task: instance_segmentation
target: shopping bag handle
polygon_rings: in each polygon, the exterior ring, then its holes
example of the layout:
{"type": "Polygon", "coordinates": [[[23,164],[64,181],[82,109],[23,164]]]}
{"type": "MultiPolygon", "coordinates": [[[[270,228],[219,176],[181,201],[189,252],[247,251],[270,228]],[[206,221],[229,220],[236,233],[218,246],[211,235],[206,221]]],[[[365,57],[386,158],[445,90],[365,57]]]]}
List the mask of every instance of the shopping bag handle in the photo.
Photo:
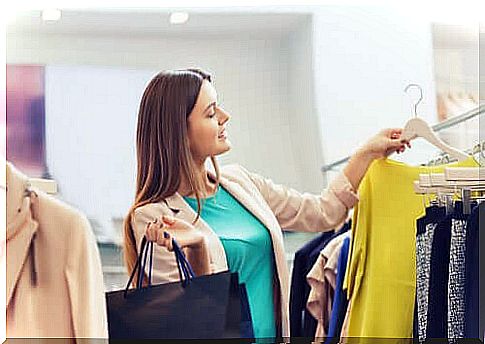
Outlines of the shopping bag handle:
{"type": "MultiPolygon", "coordinates": [[[[132,271],[124,292],[125,298],[136,273],[138,273],[137,285],[135,289],[141,289],[145,275],[144,273],[148,257],[150,260],[148,281],[148,285],[151,286],[152,280],[153,254],[153,242],[147,240],[145,236],[142,239],[141,248],[135,265],[132,271]]],[[[191,282],[192,279],[196,276],[190,264],[186,259],[185,255],[175,239],[172,239],[172,245],[174,253],[176,257],[177,267],[178,267],[180,279],[184,287],[191,282]]]]}

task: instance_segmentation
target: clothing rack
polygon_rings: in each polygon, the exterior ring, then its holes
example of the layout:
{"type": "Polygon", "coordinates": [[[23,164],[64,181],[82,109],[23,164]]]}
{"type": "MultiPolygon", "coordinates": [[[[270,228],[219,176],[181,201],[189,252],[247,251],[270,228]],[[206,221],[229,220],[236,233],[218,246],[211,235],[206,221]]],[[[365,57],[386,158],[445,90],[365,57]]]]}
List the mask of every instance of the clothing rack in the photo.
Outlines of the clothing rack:
{"type": "MultiPolygon", "coordinates": [[[[436,132],[455,126],[461,123],[481,115],[485,114],[485,104],[481,104],[475,108],[466,112],[462,114],[451,118],[439,123],[432,126],[432,129],[436,132]]],[[[327,164],[321,167],[321,171],[325,173],[332,170],[336,167],[341,165],[347,162],[351,158],[348,156],[337,160],[329,164],[327,164]]]]}
{"type": "MultiPolygon", "coordinates": [[[[445,153],[440,153],[439,156],[433,159],[428,161],[426,165],[428,166],[432,166],[446,164],[457,161],[457,160],[450,157],[449,154],[445,153]]],[[[479,158],[485,158],[485,140],[482,140],[477,144],[473,147],[471,149],[465,150],[465,152],[471,155],[481,154],[479,158]]]]}
{"type": "Polygon", "coordinates": [[[414,189],[417,194],[429,195],[432,194],[437,198],[439,204],[446,205],[448,209],[451,209],[452,202],[457,195],[460,195],[463,206],[463,210],[464,214],[471,214],[471,201],[474,199],[479,200],[483,200],[483,196],[478,196],[476,192],[483,193],[485,190],[485,168],[481,167],[446,167],[443,173],[419,174],[419,180],[414,182],[414,189]]]}

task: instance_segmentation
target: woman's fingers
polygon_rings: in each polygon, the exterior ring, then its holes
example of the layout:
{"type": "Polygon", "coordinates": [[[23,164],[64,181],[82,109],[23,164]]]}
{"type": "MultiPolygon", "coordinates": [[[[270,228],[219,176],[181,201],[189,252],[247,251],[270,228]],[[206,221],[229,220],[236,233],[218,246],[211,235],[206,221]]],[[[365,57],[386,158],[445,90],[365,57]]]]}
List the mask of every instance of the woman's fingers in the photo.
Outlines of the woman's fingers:
{"type": "Polygon", "coordinates": [[[162,230],[159,230],[157,234],[157,241],[156,241],[158,245],[166,247],[169,251],[172,251],[173,249],[172,243],[172,239],[171,235],[167,232],[162,230]]]}
{"type": "Polygon", "coordinates": [[[184,229],[193,229],[193,226],[189,223],[181,219],[166,215],[163,215],[161,219],[165,225],[169,228],[184,229]]]}
{"type": "Polygon", "coordinates": [[[203,235],[193,227],[193,225],[181,219],[166,215],[164,215],[159,218],[147,224],[146,236],[147,240],[158,243],[157,245],[163,246],[172,251],[173,249],[173,239],[177,240],[178,244],[182,247],[193,246],[199,245],[204,239],[203,235]]]}
{"type": "Polygon", "coordinates": [[[382,134],[389,138],[394,139],[400,138],[400,137],[402,133],[402,128],[391,128],[387,129],[382,130],[382,134]]]}
{"type": "Polygon", "coordinates": [[[173,217],[168,215],[163,215],[161,218],[161,220],[165,223],[169,225],[174,225],[176,221],[177,220],[173,217]]]}
{"type": "MultiPolygon", "coordinates": [[[[389,129],[390,131],[390,138],[393,139],[400,139],[403,131],[403,129],[399,128],[392,128],[394,129],[389,129]]],[[[410,141],[406,140],[399,140],[400,143],[405,144],[408,148],[412,148],[411,147],[410,141]]]]}
{"type": "Polygon", "coordinates": [[[193,227],[190,224],[180,219],[177,219],[168,215],[164,215],[152,221],[147,224],[146,233],[146,237],[148,241],[154,242],[161,246],[165,247],[172,252],[173,248],[172,242],[172,236],[169,232],[169,230],[174,231],[182,230],[183,231],[176,235],[185,243],[186,241],[190,243],[190,238],[185,238],[186,235],[184,229],[189,229],[193,227]]]}
{"type": "Polygon", "coordinates": [[[156,231],[152,222],[149,222],[147,225],[146,231],[145,234],[147,240],[150,241],[155,241],[156,239],[156,231]]]}
{"type": "Polygon", "coordinates": [[[406,145],[404,144],[402,144],[395,150],[398,154],[404,152],[406,148],[406,145]]]}
{"type": "Polygon", "coordinates": [[[402,131],[404,131],[400,128],[395,128],[391,129],[388,129],[388,133],[391,140],[397,140],[397,142],[403,145],[405,145],[409,148],[411,148],[411,146],[410,141],[401,139],[402,131]]]}
{"type": "Polygon", "coordinates": [[[402,140],[401,137],[403,130],[402,128],[392,128],[387,130],[387,134],[388,134],[390,138],[389,149],[390,152],[394,151],[398,153],[398,154],[404,152],[407,148],[411,148],[411,146],[410,142],[406,140],[402,140]]]}
{"type": "Polygon", "coordinates": [[[150,222],[147,224],[147,228],[145,234],[147,240],[150,241],[155,242],[160,245],[168,247],[167,246],[166,241],[168,241],[164,236],[164,227],[165,227],[164,223],[158,220],[159,219],[154,219],[156,220],[150,222]],[[161,240],[164,239],[166,240],[161,240]]]}
{"type": "Polygon", "coordinates": [[[398,139],[394,139],[390,138],[392,139],[388,139],[386,151],[386,155],[388,155],[393,152],[400,153],[404,152],[406,148],[406,146],[410,147],[410,146],[408,142],[404,142],[397,138],[398,139]]]}

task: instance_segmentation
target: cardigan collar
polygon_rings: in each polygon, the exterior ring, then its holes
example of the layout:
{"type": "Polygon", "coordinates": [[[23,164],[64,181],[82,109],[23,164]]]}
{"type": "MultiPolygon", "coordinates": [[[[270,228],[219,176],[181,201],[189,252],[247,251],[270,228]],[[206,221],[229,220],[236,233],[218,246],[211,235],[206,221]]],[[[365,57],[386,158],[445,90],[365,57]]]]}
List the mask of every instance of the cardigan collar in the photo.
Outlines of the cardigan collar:
{"type": "MultiPolygon", "coordinates": [[[[267,221],[268,218],[261,206],[256,205],[254,197],[248,194],[238,183],[231,180],[222,175],[220,175],[219,183],[223,187],[237,200],[251,213],[269,229],[270,229],[272,224],[267,221]]],[[[175,194],[166,198],[165,202],[170,209],[176,214],[182,213],[186,216],[190,214],[195,220],[196,213],[177,191],[175,194]]],[[[215,180],[216,176],[212,170],[208,170],[208,174],[215,180]]]]}

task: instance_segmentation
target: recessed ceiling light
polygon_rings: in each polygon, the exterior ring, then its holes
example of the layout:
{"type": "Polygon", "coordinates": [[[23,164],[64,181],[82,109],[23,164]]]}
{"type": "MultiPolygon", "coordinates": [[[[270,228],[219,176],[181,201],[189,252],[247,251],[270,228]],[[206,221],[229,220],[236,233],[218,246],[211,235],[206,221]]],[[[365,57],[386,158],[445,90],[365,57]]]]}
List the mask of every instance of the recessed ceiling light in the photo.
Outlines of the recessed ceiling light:
{"type": "Polygon", "coordinates": [[[182,24],[188,21],[189,15],[187,12],[175,12],[170,14],[170,23],[173,24],[182,24]]]}
{"type": "Polygon", "coordinates": [[[42,12],[42,19],[45,21],[58,21],[61,17],[61,11],[58,9],[44,9],[42,12]]]}

